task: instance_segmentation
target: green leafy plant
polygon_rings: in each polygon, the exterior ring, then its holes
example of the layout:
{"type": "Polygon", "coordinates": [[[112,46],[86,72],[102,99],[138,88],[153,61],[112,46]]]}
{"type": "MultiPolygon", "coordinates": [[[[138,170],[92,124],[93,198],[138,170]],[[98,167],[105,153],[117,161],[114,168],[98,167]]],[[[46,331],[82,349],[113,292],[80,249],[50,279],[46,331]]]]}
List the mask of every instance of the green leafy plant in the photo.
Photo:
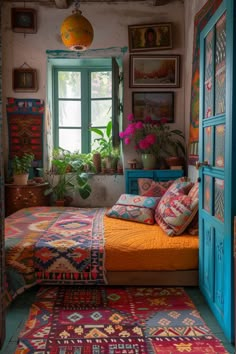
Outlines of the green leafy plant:
{"type": "Polygon", "coordinates": [[[125,144],[128,145],[133,141],[136,152],[143,153],[152,153],[159,157],[177,156],[181,157],[185,157],[185,141],[183,133],[177,129],[172,130],[164,118],[159,121],[152,120],[150,117],[146,117],[143,121],[136,121],[134,116],[131,113],[128,117],[129,123],[127,127],[124,131],[120,132],[120,138],[123,139],[125,144]]]}
{"type": "Polygon", "coordinates": [[[96,151],[100,152],[101,156],[103,157],[112,156],[113,147],[112,140],[112,121],[109,121],[106,127],[105,131],[101,129],[93,127],[89,129],[100,137],[96,139],[94,140],[97,141],[98,145],[98,146],[96,149],[96,151]]]}
{"type": "Polygon", "coordinates": [[[63,200],[67,197],[70,192],[74,191],[78,191],[81,197],[84,199],[88,198],[91,193],[91,187],[88,182],[88,174],[84,170],[84,162],[82,158],[80,158],[78,153],[72,153],[68,151],[61,148],[53,150],[52,168],[46,175],[50,186],[45,192],[46,195],[53,193],[56,200],[63,200]]]}
{"type": "Polygon", "coordinates": [[[119,147],[113,147],[112,136],[112,121],[109,121],[106,126],[105,131],[101,129],[97,128],[90,128],[91,131],[95,133],[100,137],[94,140],[98,142],[98,147],[96,147],[96,151],[100,153],[103,160],[104,161],[105,159],[106,168],[116,170],[117,168],[117,163],[119,159],[120,155],[120,151],[119,147]]]}
{"type": "Polygon", "coordinates": [[[32,165],[32,163],[34,159],[34,154],[29,153],[25,153],[21,156],[16,156],[16,155],[13,157],[11,166],[12,166],[13,175],[28,174],[32,165]]]}

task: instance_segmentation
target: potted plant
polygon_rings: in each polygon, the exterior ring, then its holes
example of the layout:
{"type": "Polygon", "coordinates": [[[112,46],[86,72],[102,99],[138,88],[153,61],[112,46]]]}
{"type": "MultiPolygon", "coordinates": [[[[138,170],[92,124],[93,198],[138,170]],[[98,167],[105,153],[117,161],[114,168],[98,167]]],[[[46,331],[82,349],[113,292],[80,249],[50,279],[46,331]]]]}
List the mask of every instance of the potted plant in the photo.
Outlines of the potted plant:
{"type": "Polygon", "coordinates": [[[117,162],[119,158],[120,152],[119,147],[113,147],[112,138],[112,121],[110,120],[107,124],[105,131],[103,129],[95,128],[90,128],[90,130],[100,136],[96,139],[95,140],[98,144],[98,146],[96,146],[96,152],[101,154],[101,158],[104,162],[105,161],[106,166],[106,170],[114,170],[114,164],[117,164],[117,162]]]}
{"type": "Polygon", "coordinates": [[[78,153],[72,153],[68,151],[61,148],[57,148],[59,149],[54,149],[52,163],[52,169],[46,174],[50,187],[45,191],[45,195],[52,194],[56,204],[65,205],[68,200],[72,201],[71,200],[70,194],[73,190],[79,192],[80,196],[84,199],[88,198],[91,192],[91,188],[88,182],[88,174],[84,170],[84,162],[82,158],[80,158],[78,153]]]}
{"type": "Polygon", "coordinates": [[[161,165],[163,160],[172,156],[176,157],[181,158],[181,164],[182,166],[185,156],[185,144],[184,137],[183,133],[179,130],[175,129],[171,130],[169,125],[165,123],[167,123],[166,119],[161,119],[160,121],[152,120],[151,117],[147,117],[142,121],[136,121],[134,115],[130,114],[128,118],[129,123],[126,129],[120,133],[120,138],[124,139],[124,144],[129,145],[133,139],[135,146],[134,144],[135,151],[140,153],[143,158],[143,163],[147,163],[147,169],[151,169],[156,168],[157,160],[161,165]],[[148,158],[152,157],[151,163],[148,158]]]}
{"type": "Polygon", "coordinates": [[[32,163],[34,159],[34,154],[30,153],[24,153],[22,154],[24,155],[20,156],[15,155],[12,160],[11,164],[13,176],[14,184],[21,185],[26,185],[28,181],[29,173],[32,163]]]}

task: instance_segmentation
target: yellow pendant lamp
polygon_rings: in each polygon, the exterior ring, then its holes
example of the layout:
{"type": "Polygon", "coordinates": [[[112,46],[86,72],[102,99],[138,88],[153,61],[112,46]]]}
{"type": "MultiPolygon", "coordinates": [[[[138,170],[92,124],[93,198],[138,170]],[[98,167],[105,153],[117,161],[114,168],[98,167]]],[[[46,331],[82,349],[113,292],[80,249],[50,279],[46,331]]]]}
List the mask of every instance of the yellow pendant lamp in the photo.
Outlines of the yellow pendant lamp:
{"type": "Polygon", "coordinates": [[[63,44],[68,48],[75,51],[83,51],[89,48],[93,40],[94,33],[92,26],[88,20],[84,17],[79,9],[79,1],[75,1],[75,9],[72,14],[66,18],[63,22],[61,26],[61,36],[63,44]]]}

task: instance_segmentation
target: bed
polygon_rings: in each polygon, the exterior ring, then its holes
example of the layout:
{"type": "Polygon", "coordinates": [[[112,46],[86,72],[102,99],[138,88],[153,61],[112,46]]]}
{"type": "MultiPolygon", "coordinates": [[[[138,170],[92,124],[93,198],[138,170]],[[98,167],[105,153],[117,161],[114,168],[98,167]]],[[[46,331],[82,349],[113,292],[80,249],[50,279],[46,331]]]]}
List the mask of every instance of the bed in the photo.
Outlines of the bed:
{"type": "Polygon", "coordinates": [[[164,231],[156,224],[150,225],[111,218],[106,215],[107,209],[101,208],[48,207],[35,207],[19,210],[5,219],[5,233],[6,285],[6,303],[10,303],[17,294],[38,283],[91,285],[90,284],[128,285],[183,286],[196,286],[198,282],[198,236],[190,235],[186,233],[175,237],[168,237],[164,231]]]}

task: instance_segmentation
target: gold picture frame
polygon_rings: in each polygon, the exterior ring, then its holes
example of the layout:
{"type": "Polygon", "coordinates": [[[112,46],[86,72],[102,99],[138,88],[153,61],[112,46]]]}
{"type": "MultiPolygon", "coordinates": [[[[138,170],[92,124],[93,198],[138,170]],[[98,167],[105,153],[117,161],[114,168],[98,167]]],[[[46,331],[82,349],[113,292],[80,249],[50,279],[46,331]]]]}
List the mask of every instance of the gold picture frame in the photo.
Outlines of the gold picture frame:
{"type": "Polygon", "coordinates": [[[130,71],[129,69],[130,77],[130,88],[176,88],[180,86],[180,55],[150,55],[134,54],[130,56],[130,71]]]}
{"type": "Polygon", "coordinates": [[[31,8],[12,8],[11,11],[11,18],[12,28],[13,32],[22,33],[36,33],[37,31],[37,23],[36,10],[31,8]]]}
{"type": "Polygon", "coordinates": [[[169,123],[174,123],[174,92],[157,92],[149,91],[143,92],[137,91],[139,92],[132,92],[132,111],[134,115],[136,120],[144,120],[147,116],[151,117],[153,121],[160,121],[164,118],[169,123]]]}
{"type": "Polygon", "coordinates": [[[158,23],[156,24],[132,25],[128,26],[129,47],[129,51],[132,52],[150,51],[157,50],[172,49],[172,23],[158,23]]]}
{"type": "Polygon", "coordinates": [[[22,68],[18,69],[13,69],[13,90],[16,92],[35,92],[38,90],[37,81],[37,73],[36,69],[25,68],[22,68]]]}

